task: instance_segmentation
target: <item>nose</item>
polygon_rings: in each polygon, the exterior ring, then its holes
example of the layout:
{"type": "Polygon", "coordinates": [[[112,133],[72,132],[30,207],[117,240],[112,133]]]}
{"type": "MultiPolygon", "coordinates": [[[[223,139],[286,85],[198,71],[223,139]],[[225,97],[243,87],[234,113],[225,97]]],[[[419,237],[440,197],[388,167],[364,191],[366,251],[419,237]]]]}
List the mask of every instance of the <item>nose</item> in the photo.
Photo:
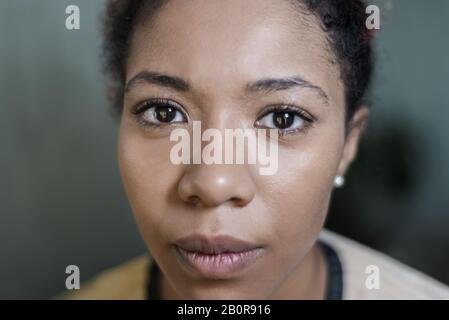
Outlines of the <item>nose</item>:
{"type": "Polygon", "coordinates": [[[186,202],[192,204],[200,204],[204,206],[218,206],[228,202],[235,206],[244,206],[251,202],[255,195],[255,187],[253,181],[250,176],[245,170],[245,165],[233,164],[200,164],[196,165],[190,165],[182,177],[178,185],[178,192],[181,199],[186,202]]]}

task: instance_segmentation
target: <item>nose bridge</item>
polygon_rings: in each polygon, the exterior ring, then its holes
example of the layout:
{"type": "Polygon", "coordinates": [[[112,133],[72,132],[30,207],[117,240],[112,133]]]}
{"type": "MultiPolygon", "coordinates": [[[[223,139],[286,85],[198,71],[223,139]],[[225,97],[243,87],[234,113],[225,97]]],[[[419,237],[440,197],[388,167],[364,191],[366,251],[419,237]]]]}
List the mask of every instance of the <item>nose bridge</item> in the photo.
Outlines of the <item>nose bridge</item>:
{"type": "Polygon", "coordinates": [[[255,192],[255,188],[250,166],[249,168],[248,164],[225,163],[226,152],[232,152],[233,156],[236,152],[236,143],[232,144],[231,148],[226,147],[226,129],[242,129],[241,117],[236,116],[235,110],[229,105],[230,101],[226,101],[223,99],[215,99],[213,100],[208,100],[208,111],[204,112],[200,122],[194,126],[192,139],[202,139],[198,142],[192,143],[192,160],[191,164],[185,165],[183,175],[178,184],[178,193],[181,199],[189,203],[200,203],[204,206],[217,206],[229,202],[236,206],[243,206],[249,203],[254,198],[255,192]],[[221,163],[211,163],[204,160],[203,152],[208,144],[214,143],[216,138],[221,140],[221,163]],[[210,134],[204,134],[210,138],[206,141],[203,140],[203,134],[210,129],[215,131],[212,138],[210,134]],[[193,147],[193,143],[201,148],[197,148],[193,147]]]}
{"type": "MultiPolygon", "coordinates": [[[[194,126],[193,139],[196,139],[197,148],[193,148],[192,157],[195,153],[196,162],[202,155],[202,152],[208,144],[215,143],[218,135],[220,143],[216,145],[217,149],[220,144],[221,146],[221,151],[223,163],[225,164],[226,152],[229,152],[230,159],[235,157],[239,147],[244,149],[238,151],[245,155],[247,145],[240,145],[238,144],[233,132],[237,129],[243,132],[247,129],[240,113],[236,112],[233,108],[232,102],[218,101],[210,102],[207,112],[204,112],[201,121],[197,121],[194,126]],[[205,140],[198,141],[200,136],[205,140]]],[[[254,132],[253,134],[249,136],[254,137],[254,132]]]]}
{"type": "MultiPolygon", "coordinates": [[[[237,100],[228,98],[222,95],[214,97],[213,100],[210,96],[203,107],[202,126],[202,130],[211,129],[217,129],[224,132],[224,129],[230,129],[237,128],[242,126],[241,120],[242,120],[241,112],[236,112],[240,106],[240,102],[237,100]]],[[[231,93],[227,94],[231,96],[231,93]]]]}
{"type": "Polygon", "coordinates": [[[181,199],[190,203],[200,203],[205,206],[217,206],[229,202],[236,206],[243,206],[249,203],[254,198],[255,190],[254,184],[251,178],[250,174],[248,174],[246,166],[241,164],[203,164],[189,165],[178,185],[178,192],[181,199]]]}

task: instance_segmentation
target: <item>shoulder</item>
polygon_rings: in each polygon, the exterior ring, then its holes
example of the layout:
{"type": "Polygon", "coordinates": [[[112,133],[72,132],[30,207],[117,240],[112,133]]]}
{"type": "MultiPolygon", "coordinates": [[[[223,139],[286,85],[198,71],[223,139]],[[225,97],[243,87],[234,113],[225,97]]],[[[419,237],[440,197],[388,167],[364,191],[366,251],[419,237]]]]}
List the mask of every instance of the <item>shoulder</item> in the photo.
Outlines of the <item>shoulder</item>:
{"type": "Polygon", "coordinates": [[[355,241],[327,230],[323,229],[320,235],[320,239],[332,246],[341,260],[343,272],[343,299],[449,299],[449,287],[417,270],[410,267],[388,256],[355,241]],[[373,266],[371,270],[378,270],[379,280],[379,289],[368,289],[365,284],[367,279],[372,273],[368,267],[373,266]]]}
{"type": "Polygon", "coordinates": [[[147,253],[138,257],[134,258],[102,272],[93,278],[84,283],[82,282],[79,290],[68,291],[63,293],[56,297],[56,299],[85,300],[138,300],[145,299],[145,295],[146,286],[149,280],[147,271],[152,259],[147,253]]]}

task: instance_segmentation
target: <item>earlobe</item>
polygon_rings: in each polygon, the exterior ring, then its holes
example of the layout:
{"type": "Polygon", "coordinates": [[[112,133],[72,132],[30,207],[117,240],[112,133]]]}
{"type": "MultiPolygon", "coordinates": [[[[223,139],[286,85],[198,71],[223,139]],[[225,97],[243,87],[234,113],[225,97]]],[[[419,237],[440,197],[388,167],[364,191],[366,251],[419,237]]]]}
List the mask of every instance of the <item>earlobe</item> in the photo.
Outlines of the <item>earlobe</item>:
{"type": "Polygon", "coordinates": [[[354,114],[348,124],[344,147],[343,151],[342,156],[338,170],[338,175],[344,176],[357,154],[359,143],[368,123],[369,111],[367,106],[361,106],[354,114]]]}

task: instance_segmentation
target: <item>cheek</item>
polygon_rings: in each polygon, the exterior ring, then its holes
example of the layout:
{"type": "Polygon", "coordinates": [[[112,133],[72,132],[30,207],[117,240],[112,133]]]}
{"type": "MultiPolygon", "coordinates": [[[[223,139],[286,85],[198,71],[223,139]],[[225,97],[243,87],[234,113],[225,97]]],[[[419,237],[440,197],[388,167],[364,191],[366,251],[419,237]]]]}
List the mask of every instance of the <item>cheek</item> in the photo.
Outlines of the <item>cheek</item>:
{"type": "Polygon", "coordinates": [[[259,181],[266,186],[260,189],[266,192],[263,197],[272,214],[269,222],[272,227],[274,242],[278,247],[277,252],[285,258],[295,256],[299,257],[305,254],[316,239],[325,219],[333,187],[333,182],[338,166],[343,148],[343,135],[330,133],[342,131],[336,128],[327,132],[325,127],[319,134],[310,133],[299,138],[297,143],[286,146],[279,145],[279,168],[278,173],[263,181],[259,181]]]}
{"type": "Polygon", "coordinates": [[[164,219],[167,206],[170,196],[177,191],[173,189],[179,176],[179,166],[172,165],[170,158],[170,150],[171,146],[167,138],[153,139],[149,139],[143,135],[141,130],[132,127],[121,123],[117,149],[120,171],[124,186],[129,202],[138,225],[146,241],[149,235],[158,233],[156,227],[164,223],[164,219]]]}

